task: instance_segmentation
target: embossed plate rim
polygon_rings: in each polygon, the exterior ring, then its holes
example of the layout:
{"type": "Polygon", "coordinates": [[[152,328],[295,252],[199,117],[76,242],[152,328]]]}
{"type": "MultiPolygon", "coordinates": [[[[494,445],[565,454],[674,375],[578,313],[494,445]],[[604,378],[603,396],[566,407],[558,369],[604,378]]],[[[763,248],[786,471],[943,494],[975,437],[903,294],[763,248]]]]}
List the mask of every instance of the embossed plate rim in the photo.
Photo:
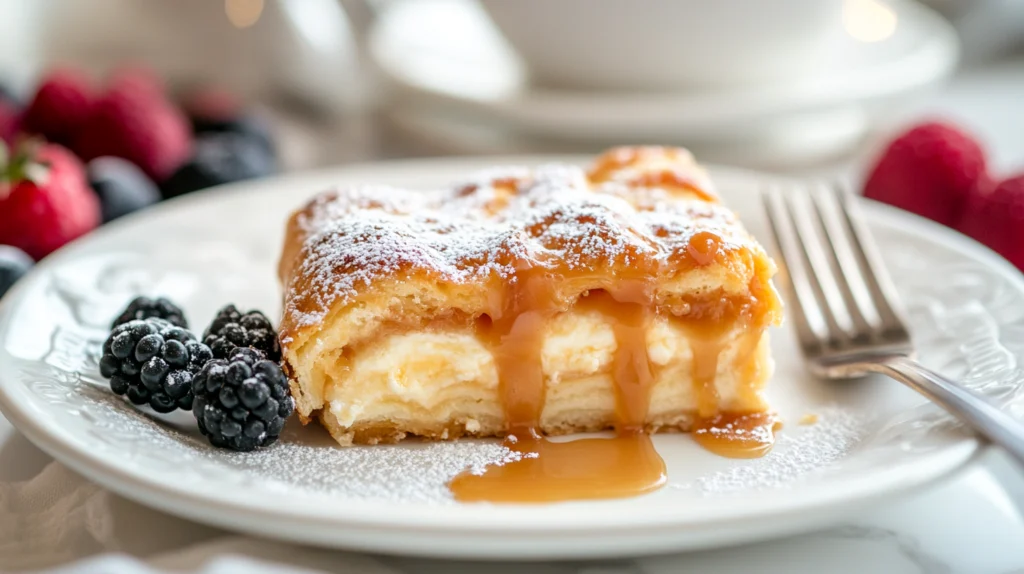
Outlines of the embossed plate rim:
{"type": "MultiPolygon", "coordinates": [[[[798,504],[784,495],[775,500],[759,500],[755,523],[775,523],[768,529],[741,524],[752,517],[740,497],[725,500],[720,513],[682,519],[672,508],[643,516],[618,517],[615,521],[597,521],[594,509],[574,508],[559,519],[537,525],[534,508],[502,508],[500,523],[469,506],[418,508],[388,502],[347,499],[342,508],[308,504],[312,499],[285,504],[246,500],[243,492],[212,493],[195,491],[164,481],[128,464],[94,454],[66,429],[44,424],[47,413],[31,401],[20,384],[7,384],[7,375],[0,368],[0,409],[17,428],[45,451],[90,478],[132,499],[180,515],[236,529],[319,544],[442,556],[517,557],[593,556],[710,546],[793,532],[832,520],[841,506],[849,509],[870,499],[897,494],[948,475],[979,456],[979,442],[962,437],[936,452],[919,455],[913,468],[897,467],[885,469],[868,482],[847,484],[845,489],[812,490],[802,493],[798,504]],[[607,539],[601,551],[583,550],[572,542],[594,542],[593,536],[619,534],[619,543],[607,539]],[[396,548],[388,539],[399,532],[405,535],[403,548],[396,548]],[[460,536],[460,548],[453,548],[451,536],[460,536]],[[476,539],[480,545],[466,543],[476,539]]],[[[581,161],[578,157],[551,156],[399,161],[348,167],[226,187],[215,194],[195,194],[155,208],[161,212],[192,209],[212,197],[278,187],[302,189],[307,193],[332,181],[362,177],[379,180],[382,174],[433,173],[434,178],[495,164],[533,164],[554,161],[581,161]]],[[[985,248],[936,224],[881,205],[867,206],[876,224],[896,228],[913,228],[932,241],[985,262],[1024,294],[1024,281],[1013,267],[985,248]]],[[[0,303],[0,334],[7,330],[14,306],[45,271],[58,267],[92,244],[149,216],[145,212],[116,223],[50,257],[0,303]]],[[[713,177],[768,181],[778,178],[735,169],[712,167],[713,177]]]]}

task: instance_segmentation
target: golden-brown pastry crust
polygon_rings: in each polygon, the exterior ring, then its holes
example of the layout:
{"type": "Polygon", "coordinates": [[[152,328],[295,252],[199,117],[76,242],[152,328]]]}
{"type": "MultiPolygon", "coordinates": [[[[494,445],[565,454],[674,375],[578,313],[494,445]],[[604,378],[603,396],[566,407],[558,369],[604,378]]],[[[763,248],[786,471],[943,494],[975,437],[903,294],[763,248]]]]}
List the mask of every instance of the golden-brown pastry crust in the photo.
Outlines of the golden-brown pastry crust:
{"type": "MultiPolygon", "coordinates": [[[[410,434],[438,438],[501,435],[505,430],[500,418],[483,425],[478,419],[469,433],[456,414],[444,420],[399,421],[354,419],[339,423],[338,414],[323,410],[330,402],[328,385],[345,385],[345,377],[357,367],[351,355],[365,343],[439,324],[438,331],[464,331],[482,317],[495,316],[511,283],[521,280],[522,268],[549,270],[550,299],[563,312],[592,290],[612,290],[618,282],[643,278],[645,294],[661,313],[702,325],[725,325],[715,336],[751,353],[752,375],[737,375],[736,387],[748,384],[753,389],[745,401],[737,399],[738,408],[763,409],[759,391],[771,369],[761,330],[749,342],[742,340],[742,331],[754,323],[759,330],[780,320],[780,303],[769,281],[775,268],[758,243],[745,231],[734,214],[720,204],[706,176],[685,150],[670,148],[618,148],[601,155],[589,171],[565,165],[491,170],[445,190],[421,191],[372,186],[341,189],[318,195],[290,218],[279,269],[285,296],[280,336],[286,369],[303,423],[318,417],[340,442],[392,442],[410,434]]],[[[642,421],[648,428],[688,429],[693,420],[692,404],[672,417],[642,421]]],[[[544,432],[557,433],[605,428],[608,417],[544,427],[544,432]]],[[[736,369],[749,369],[737,359],[736,369]]]]}

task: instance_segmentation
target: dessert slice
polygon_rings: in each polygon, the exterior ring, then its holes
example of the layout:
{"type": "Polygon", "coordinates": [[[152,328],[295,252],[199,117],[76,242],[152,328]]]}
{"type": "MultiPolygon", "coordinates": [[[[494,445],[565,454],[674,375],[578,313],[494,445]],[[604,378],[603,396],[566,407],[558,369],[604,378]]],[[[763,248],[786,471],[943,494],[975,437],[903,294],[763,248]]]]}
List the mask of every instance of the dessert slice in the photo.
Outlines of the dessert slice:
{"type": "Polygon", "coordinates": [[[279,269],[285,295],[280,338],[284,363],[302,422],[319,419],[341,445],[395,442],[412,435],[436,439],[530,433],[552,435],[614,428],[620,431],[690,431],[698,422],[724,414],[756,413],[767,409],[762,393],[772,369],[766,328],[780,321],[780,301],[770,281],[776,267],[731,211],[719,203],[705,174],[685,150],[668,148],[619,148],[602,154],[588,171],[568,165],[490,171],[449,189],[433,191],[357,187],[323,193],[291,217],[279,269]]]}

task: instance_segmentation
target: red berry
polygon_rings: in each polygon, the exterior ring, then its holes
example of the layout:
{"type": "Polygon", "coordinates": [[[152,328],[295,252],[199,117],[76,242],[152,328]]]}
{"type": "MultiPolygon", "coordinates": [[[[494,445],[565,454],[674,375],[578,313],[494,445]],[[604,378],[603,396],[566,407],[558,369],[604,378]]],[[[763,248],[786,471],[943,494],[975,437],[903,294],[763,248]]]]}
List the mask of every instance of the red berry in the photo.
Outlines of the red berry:
{"type": "Polygon", "coordinates": [[[100,210],[97,198],[87,184],[82,164],[71,152],[56,144],[37,145],[25,144],[15,151],[5,165],[0,166],[4,179],[0,183],[0,244],[12,245],[21,249],[37,260],[96,227],[100,221],[100,210]]]}
{"type": "Polygon", "coordinates": [[[971,198],[959,227],[960,231],[989,247],[1007,259],[1020,269],[1024,271],[1024,173],[1006,180],[997,185],[979,189],[971,198]]]}
{"type": "Polygon", "coordinates": [[[74,71],[68,70],[56,70],[48,75],[39,86],[35,95],[25,111],[23,125],[24,131],[43,135],[50,141],[63,144],[69,144],[80,130],[91,113],[95,98],[94,90],[86,77],[74,71]]]}
{"type": "Polygon", "coordinates": [[[85,126],[75,141],[74,149],[85,161],[102,156],[118,156],[133,162],[158,183],[171,174],[191,156],[192,134],[190,125],[180,110],[149,82],[135,76],[127,76],[114,83],[97,103],[85,126]]]}
{"type": "Polygon", "coordinates": [[[108,84],[114,89],[123,84],[133,84],[139,89],[149,90],[162,97],[166,92],[166,87],[162,78],[152,70],[146,67],[132,66],[125,66],[114,71],[109,80],[108,84]]]}
{"type": "Polygon", "coordinates": [[[938,122],[919,124],[891,142],[870,174],[864,188],[864,196],[910,211],[949,226],[956,226],[962,214],[971,191],[988,180],[985,155],[979,144],[970,136],[950,125],[938,122]]]}

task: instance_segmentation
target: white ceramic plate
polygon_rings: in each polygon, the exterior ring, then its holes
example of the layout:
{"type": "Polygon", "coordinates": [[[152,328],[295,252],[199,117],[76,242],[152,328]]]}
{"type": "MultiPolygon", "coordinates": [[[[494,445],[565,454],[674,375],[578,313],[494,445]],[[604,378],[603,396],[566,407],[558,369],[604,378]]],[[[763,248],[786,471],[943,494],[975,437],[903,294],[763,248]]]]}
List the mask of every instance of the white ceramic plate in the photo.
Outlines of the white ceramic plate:
{"type": "MultiPolygon", "coordinates": [[[[184,305],[194,327],[201,329],[219,306],[229,302],[277,313],[279,297],[275,268],[285,216],[309,196],[333,183],[382,182],[410,186],[436,186],[461,178],[470,170],[497,164],[534,164],[542,158],[485,159],[379,164],[243,184],[175,200],[106,227],[45,260],[0,303],[0,410],[22,433],[54,457],[117,493],[166,511],[233,529],[308,543],[391,553],[454,557],[539,558],[631,555],[729,544],[792,533],[835,521],[872,500],[918,488],[963,467],[979,454],[980,444],[947,422],[947,418],[910,391],[886,379],[828,385],[806,376],[789,330],[778,330],[773,340],[778,369],[769,394],[787,423],[773,452],[759,460],[729,460],[701,451],[686,434],[657,436],[654,443],[668,465],[668,486],[654,494],[631,499],[529,506],[455,504],[444,487],[446,480],[468,465],[501,457],[502,449],[494,440],[338,449],[320,428],[287,427],[282,442],[265,451],[243,454],[215,450],[203,442],[187,412],[161,419],[134,408],[105,388],[94,365],[108,322],[134,294],[166,294],[184,305]],[[800,425],[804,414],[819,415],[817,424],[800,425]]],[[[872,203],[866,212],[911,312],[914,334],[925,362],[1006,403],[1018,397],[1024,374],[1013,357],[1024,354],[1024,281],[1014,268],[981,246],[927,221],[872,203]]],[[[765,238],[758,194],[768,177],[727,169],[711,170],[723,194],[758,236],[765,238]]]]}
{"type": "Polygon", "coordinates": [[[601,92],[542,89],[530,84],[527,71],[479,7],[464,0],[426,0],[394,4],[380,19],[369,37],[369,54],[385,78],[407,97],[395,110],[408,115],[410,108],[427,108],[424,113],[456,116],[464,121],[491,122],[525,134],[559,140],[672,142],[769,141],[804,147],[836,146],[856,140],[879,110],[891,111],[894,105],[949,76],[957,60],[959,46],[954,29],[939,16],[918,3],[899,0],[890,3],[897,21],[893,34],[880,42],[864,43],[845,36],[823,72],[800,80],[753,86],[745,89],[665,92],[601,92]]]}

